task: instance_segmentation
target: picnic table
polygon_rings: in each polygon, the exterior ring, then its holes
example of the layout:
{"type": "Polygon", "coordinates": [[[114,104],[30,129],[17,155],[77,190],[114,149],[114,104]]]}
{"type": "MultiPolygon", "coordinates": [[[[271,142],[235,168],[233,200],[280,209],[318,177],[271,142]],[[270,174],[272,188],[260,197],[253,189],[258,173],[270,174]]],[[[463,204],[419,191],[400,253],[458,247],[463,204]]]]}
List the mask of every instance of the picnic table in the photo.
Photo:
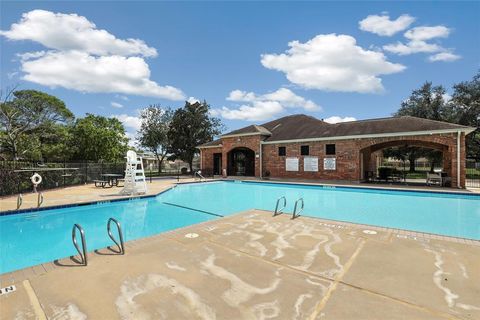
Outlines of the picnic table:
{"type": "Polygon", "coordinates": [[[116,186],[118,186],[119,179],[124,177],[120,174],[116,174],[106,173],[108,174],[103,174],[101,175],[109,186],[112,187],[115,185],[116,186]]]}

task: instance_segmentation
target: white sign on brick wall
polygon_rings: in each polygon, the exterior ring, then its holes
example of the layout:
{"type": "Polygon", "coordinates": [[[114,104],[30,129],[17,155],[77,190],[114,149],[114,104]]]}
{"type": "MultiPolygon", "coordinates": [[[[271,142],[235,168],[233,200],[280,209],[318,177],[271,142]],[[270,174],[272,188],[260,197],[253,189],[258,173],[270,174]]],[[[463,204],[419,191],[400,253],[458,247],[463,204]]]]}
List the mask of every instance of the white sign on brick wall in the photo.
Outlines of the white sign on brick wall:
{"type": "Polygon", "coordinates": [[[295,157],[290,157],[286,158],[286,171],[299,171],[299,159],[295,157]]]}
{"type": "Polygon", "coordinates": [[[324,170],[336,170],[336,158],[324,158],[324,170]]]}
{"type": "Polygon", "coordinates": [[[304,157],[304,171],[307,172],[318,172],[318,157],[304,157]]]}

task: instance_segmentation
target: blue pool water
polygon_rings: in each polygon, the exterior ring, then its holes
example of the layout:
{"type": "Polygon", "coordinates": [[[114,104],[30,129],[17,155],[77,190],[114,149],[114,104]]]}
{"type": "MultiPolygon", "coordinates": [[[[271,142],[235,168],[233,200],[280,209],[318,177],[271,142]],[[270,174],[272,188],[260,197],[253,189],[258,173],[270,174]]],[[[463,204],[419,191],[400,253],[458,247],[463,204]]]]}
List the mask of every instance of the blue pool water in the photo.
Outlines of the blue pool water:
{"type": "Polygon", "coordinates": [[[247,182],[213,182],[209,183],[181,185],[156,197],[26,213],[13,215],[0,216],[0,274],[75,254],[71,241],[71,229],[74,223],[79,223],[85,230],[89,252],[112,244],[106,233],[106,223],[109,217],[113,217],[121,222],[126,241],[145,237],[181,227],[217,218],[215,215],[229,215],[252,208],[270,210],[274,210],[276,199],[281,196],[287,197],[287,212],[293,212],[294,201],[303,196],[305,203],[304,215],[328,219],[403,229],[480,240],[480,196],[455,194],[442,194],[422,192],[380,190],[375,189],[314,186],[247,182]]]}

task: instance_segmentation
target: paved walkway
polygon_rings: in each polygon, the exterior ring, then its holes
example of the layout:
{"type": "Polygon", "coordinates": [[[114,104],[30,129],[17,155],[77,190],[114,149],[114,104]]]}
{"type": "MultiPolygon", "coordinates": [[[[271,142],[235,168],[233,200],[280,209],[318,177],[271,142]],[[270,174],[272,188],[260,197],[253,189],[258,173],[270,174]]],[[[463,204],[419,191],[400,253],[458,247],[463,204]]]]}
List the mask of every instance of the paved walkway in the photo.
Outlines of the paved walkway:
{"type": "Polygon", "coordinates": [[[70,260],[60,261],[72,267],[62,267],[50,264],[0,276],[0,287],[15,285],[18,290],[0,296],[0,319],[7,319],[293,319],[480,319],[480,242],[465,244],[401,234],[388,229],[378,228],[365,232],[365,227],[305,217],[292,220],[286,215],[272,217],[270,212],[254,210],[127,243],[126,255],[116,255],[106,249],[100,250],[102,254],[91,253],[88,267],[78,267],[70,260]]]}

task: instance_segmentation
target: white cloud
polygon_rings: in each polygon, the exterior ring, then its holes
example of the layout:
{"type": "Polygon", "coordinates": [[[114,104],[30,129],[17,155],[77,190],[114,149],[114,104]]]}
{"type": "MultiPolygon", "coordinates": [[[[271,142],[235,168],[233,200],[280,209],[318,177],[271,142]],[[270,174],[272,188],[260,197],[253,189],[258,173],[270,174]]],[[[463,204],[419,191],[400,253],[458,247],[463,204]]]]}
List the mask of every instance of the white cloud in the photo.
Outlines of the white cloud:
{"type": "Polygon", "coordinates": [[[430,53],[437,52],[443,50],[443,49],[440,45],[428,43],[424,41],[410,41],[406,44],[399,42],[395,44],[390,44],[383,46],[383,49],[390,52],[400,55],[407,55],[415,53],[430,53]]]}
{"type": "Polygon", "coordinates": [[[146,45],[142,40],[134,39],[121,40],[106,31],[97,29],[95,25],[84,17],[73,14],[55,13],[43,10],[34,10],[24,14],[19,22],[11,25],[10,30],[0,32],[0,34],[11,40],[29,40],[38,42],[51,50],[45,51],[30,52],[19,54],[23,79],[32,82],[51,87],[61,87],[83,92],[94,92],[128,94],[147,96],[176,100],[182,100],[186,97],[181,90],[171,86],[162,86],[150,79],[150,69],[144,58],[158,55],[156,50],[146,45]]]}
{"type": "Polygon", "coordinates": [[[455,61],[461,58],[461,56],[454,54],[450,52],[442,52],[431,56],[428,58],[430,62],[436,62],[440,61],[449,62],[455,61]]]}
{"type": "Polygon", "coordinates": [[[388,44],[382,47],[386,51],[400,55],[408,55],[416,53],[439,53],[429,57],[429,61],[453,61],[458,60],[460,56],[453,54],[439,44],[427,42],[429,40],[437,38],[445,38],[449,36],[451,30],[444,26],[435,26],[431,27],[425,26],[416,27],[409,30],[404,33],[405,38],[409,40],[407,43],[398,42],[394,44],[388,44]]]}
{"type": "Polygon", "coordinates": [[[149,79],[150,71],[146,62],[139,57],[105,56],[95,57],[82,52],[74,51],[63,52],[51,51],[40,58],[23,62],[21,69],[25,74],[23,78],[28,81],[51,87],[62,87],[83,92],[108,92],[112,93],[119,92],[144,96],[149,96],[181,101],[185,95],[179,89],[169,86],[160,86],[155,82],[149,79]]]}
{"type": "Polygon", "coordinates": [[[187,103],[188,102],[191,104],[193,104],[197,102],[201,102],[196,98],[194,97],[190,97],[187,99],[187,103]]]}
{"type": "Polygon", "coordinates": [[[361,30],[371,32],[381,36],[391,36],[400,31],[404,30],[410,26],[410,24],[414,22],[415,18],[407,14],[399,16],[396,20],[390,20],[390,17],[387,15],[370,15],[365,18],[359,22],[359,26],[361,30]]]}
{"type": "Polygon", "coordinates": [[[127,96],[119,95],[118,94],[114,96],[117,98],[125,101],[129,101],[129,98],[127,96]]]}
{"type": "Polygon", "coordinates": [[[105,30],[97,29],[94,23],[90,22],[87,18],[74,14],[70,14],[56,13],[44,10],[33,10],[22,15],[22,19],[17,23],[11,25],[10,30],[4,31],[0,31],[0,34],[11,40],[31,40],[39,43],[49,48],[62,51],[67,50],[76,50],[98,55],[122,55],[127,56],[136,55],[140,55],[148,57],[153,57],[157,55],[156,49],[148,46],[141,39],[132,39],[122,40],[117,38],[105,30]]]}
{"type": "Polygon", "coordinates": [[[389,62],[383,53],[364,49],[356,44],[355,38],[347,35],[326,34],[318,35],[305,43],[293,41],[288,44],[290,48],[283,54],[263,54],[260,62],[267,68],[284,72],[288,80],[305,88],[318,89],[330,91],[371,93],[383,91],[382,81],[379,75],[391,74],[403,71],[406,66],[389,62]]]}
{"type": "Polygon", "coordinates": [[[405,37],[413,41],[422,41],[429,40],[435,38],[444,38],[448,37],[450,33],[450,29],[444,26],[435,26],[431,27],[425,26],[417,27],[408,30],[404,35],[405,37]]]}
{"type": "Polygon", "coordinates": [[[123,108],[124,106],[122,104],[115,102],[111,102],[111,106],[115,108],[123,108]]]}
{"type": "Polygon", "coordinates": [[[222,107],[221,109],[215,109],[213,115],[221,115],[223,118],[233,120],[261,121],[264,120],[269,119],[278,114],[284,111],[284,109],[280,103],[276,101],[255,101],[248,105],[242,105],[237,109],[230,109],[226,107],[222,107]]]}
{"type": "Polygon", "coordinates": [[[136,116],[132,116],[125,114],[119,114],[115,115],[112,115],[112,117],[116,118],[123,123],[123,125],[126,127],[127,131],[132,131],[127,129],[132,129],[136,132],[137,131],[141,128],[141,121],[140,117],[136,116]]]}
{"type": "Polygon", "coordinates": [[[243,102],[266,101],[276,101],[282,104],[282,106],[287,107],[295,108],[296,107],[302,108],[306,110],[313,111],[318,111],[322,108],[316,104],[312,101],[297,95],[289,89],[285,88],[281,88],[273,92],[258,96],[252,92],[247,92],[239,90],[233,90],[226,99],[230,101],[243,102]]]}
{"type": "Polygon", "coordinates": [[[281,88],[273,92],[262,95],[257,95],[252,92],[247,92],[239,90],[233,90],[226,99],[230,101],[246,103],[236,108],[230,108],[224,107],[220,109],[215,109],[213,115],[221,115],[223,118],[232,119],[254,121],[266,120],[287,110],[285,108],[301,108],[308,111],[320,111],[321,107],[312,101],[297,95],[287,88],[281,88]]]}
{"type": "Polygon", "coordinates": [[[339,116],[332,116],[325,119],[323,119],[323,121],[331,124],[339,123],[343,122],[356,121],[356,118],[352,117],[343,117],[343,118],[339,116]]]}

